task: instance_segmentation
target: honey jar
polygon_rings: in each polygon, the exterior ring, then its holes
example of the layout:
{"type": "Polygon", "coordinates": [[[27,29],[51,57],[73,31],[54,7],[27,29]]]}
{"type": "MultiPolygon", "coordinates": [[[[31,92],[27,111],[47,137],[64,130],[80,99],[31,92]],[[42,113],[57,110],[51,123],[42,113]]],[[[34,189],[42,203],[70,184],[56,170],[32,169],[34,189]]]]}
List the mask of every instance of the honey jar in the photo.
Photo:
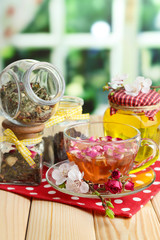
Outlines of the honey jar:
{"type": "Polygon", "coordinates": [[[134,126],[136,128],[141,132],[141,137],[144,138],[149,138],[156,142],[159,146],[160,140],[160,94],[154,90],[152,88],[146,95],[145,93],[141,93],[137,96],[130,96],[126,94],[124,89],[122,89],[118,91],[111,91],[108,96],[108,98],[110,106],[105,111],[103,119],[108,122],[123,123],[134,126]]]}

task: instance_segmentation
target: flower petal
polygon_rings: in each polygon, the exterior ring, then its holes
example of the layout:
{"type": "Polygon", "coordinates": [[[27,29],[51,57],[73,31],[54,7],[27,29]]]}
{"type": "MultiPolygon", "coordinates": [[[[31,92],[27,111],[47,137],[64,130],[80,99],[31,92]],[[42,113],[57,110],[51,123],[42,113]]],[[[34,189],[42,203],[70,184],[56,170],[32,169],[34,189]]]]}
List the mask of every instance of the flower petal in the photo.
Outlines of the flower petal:
{"type": "Polygon", "coordinates": [[[125,91],[125,92],[127,95],[136,96],[138,95],[141,89],[141,85],[136,83],[132,83],[124,85],[125,91]]]}
{"type": "Polygon", "coordinates": [[[52,173],[53,180],[54,178],[56,181],[56,185],[60,185],[65,182],[67,178],[61,174],[59,170],[57,169],[55,169],[52,173]]]}
{"type": "Polygon", "coordinates": [[[143,87],[141,91],[143,93],[148,93],[150,90],[150,88],[148,87],[143,87]]]}
{"type": "Polygon", "coordinates": [[[81,182],[80,188],[80,192],[83,193],[87,193],[89,191],[89,187],[87,183],[85,182],[81,182]]]}
{"type": "Polygon", "coordinates": [[[82,173],[78,170],[75,168],[74,168],[70,170],[68,174],[68,178],[69,178],[73,181],[78,181],[76,180],[80,181],[82,178],[82,173]]]}
{"type": "Polygon", "coordinates": [[[72,179],[68,178],[66,182],[66,188],[67,190],[79,193],[80,191],[79,186],[80,188],[80,182],[78,181],[74,182],[76,181],[72,181],[72,179]]]}

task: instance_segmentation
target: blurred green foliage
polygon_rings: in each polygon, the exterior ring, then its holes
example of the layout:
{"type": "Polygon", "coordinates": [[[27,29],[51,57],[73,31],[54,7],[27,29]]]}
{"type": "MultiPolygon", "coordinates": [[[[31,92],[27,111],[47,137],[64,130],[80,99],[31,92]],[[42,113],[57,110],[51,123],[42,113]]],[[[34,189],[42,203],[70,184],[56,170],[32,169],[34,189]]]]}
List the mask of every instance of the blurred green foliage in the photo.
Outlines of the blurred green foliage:
{"type": "MultiPolygon", "coordinates": [[[[75,95],[83,98],[85,102],[84,107],[84,112],[93,112],[99,103],[103,101],[103,95],[102,88],[105,84],[109,77],[109,51],[88,49],[89,50],[71,50],[68,55],[66,61],[66,69],[67,69],[65,78],[66,80],[66,90],[65,94],[74,96],[75,95]]],[[[66,32],[69,33],[90,32],[91,27],[94,22],[101,20],[107,21],[111,25],[111,14],[112,0],[88,0],[90,1],[82,0],[66,0],[66,32]]],[[[17,60],[27,58],[50,62],[50,49],[17,49],[11,46],[4,49],[4,54],[3,52],[5,66],[17,60]]],[[[43,1],[43,3],[32,22],[21,32],[25,33],[49,32],[49,0],[43,1]]]]}
{"type": "Polygon", "coordinates": [[[49,7],[48,3],[49,5],[49,0],[44,0],[46,1],[43,1],[41,6],[37,12],[34,18],[29,24],[22,32],[23,33],[34,33],[45,32],[49,32],[49,7]]]}
{"type": "Polygon", "coordinates": [[[95,50],[91,49],[89,50],[74,50],[70,51],[66,61],[67,70],[66,83],[67,81],[66,94],[71,95],[75,95],[83,98],[85,102],[84,108],[84,112],[92,112],[96,108],[99,103],[103,101],[101,97],[104,94],[102,88],[106,83],[109,79],[109,61],[110,51],[104,50],[95,50]]]}
{"type": "Polygon", "coordinates": [[[19,49],[12,47],[8,47],[4,49],[6,49],[6,54],[10,50],[9,59],[7,54],[6,57],[3,58],[4,64],[4,66],[6,66],[15,61],[22,59],[34,59],[39,61],[43,61],[50,62],[50,49],[35,49],[31,48],[23,49],[19,49]]]}
{"type": "Polygon", "coordinates": [[[140,3],[141,8],[140,9],[139,27],[140,32],[141,31],[159,31],[160,29],[160,0],[141,0],[140,3]]]}
{"type": "Polygon", "coordinates": [[[102,20],[108,22],[110,26],[112,25],[111,18],[112,18],[111,13],[112,15],[112,0],[87,0],[89,1],[83,0],[66,0],[66,32],[71,33],[78,32],[76,33],[83,32],[90,32],[90,29],[93,23],[99,20],[102,20]]]}
{"type": "MultiPolygon", "coordinates": [[[[66,74],[65,78],[66,82],[66,90],[65,94],[78,96],[83,98],[85,102],[84,108],[84,112],[88,112],[92,113],[98,105],[100,103],[107,103],[107,92],[103,93],[102,88],[110,78],[109,68],[110,62],[110,51],[108,50],[89,49],[85,50],[73,49],[70,50],[66,59],[66,74]]],[[[89,32],[93,23],[100,20],[105,21],[109,24],[112,30],[112,0],[66,0],[66,24],[65,29],[66,33],[85,33],[89,32]]],[[[139,0],[140,7],[139,24],[139,31],[160,31],[160,0],[139,0]]],[[[50,57],[51,49],[39,49],[35,48],[17,49],[12,46],[8,46],[3,51],[4,66],[5,66],[17,60],[27,58],[50,62],[50,57]]],[[[158,49],[149,49],[144,63],[142,58],[143,50],[140,50],[140,65],[139,73],[154,80],[154,84],[157,85],[160,80],[160,73],[159,69],[160,59],[160,48],[158,49]],[[149,69],[148,73],[145,69],[149,69]]],[[[30,33],[49,32],[49,0],[45,0],[33,20],[23,31],[23,33],[30,33]]]]}
{"type": "MultiPolygon", "coordinates": [[[[140,5],[139,26],[139,30],[140,32],[151,31],[160,31],[160,0],[142,0],[140,1],[140,5]]],[[[148,77],[152,79],[153,85],[160,85],[160,44],[159,47],[155,48],[141,49],[140,52],[140,65],[139,63],[140,68],[139,71],[141,75],[148,77]]]]}

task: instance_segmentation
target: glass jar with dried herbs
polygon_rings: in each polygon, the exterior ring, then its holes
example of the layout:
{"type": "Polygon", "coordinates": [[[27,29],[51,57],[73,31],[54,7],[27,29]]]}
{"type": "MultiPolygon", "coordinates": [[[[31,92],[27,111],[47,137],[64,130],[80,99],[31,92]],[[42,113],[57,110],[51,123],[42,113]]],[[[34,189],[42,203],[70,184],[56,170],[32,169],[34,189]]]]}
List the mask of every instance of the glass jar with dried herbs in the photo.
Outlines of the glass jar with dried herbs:
{"type": "MultiPolygon", "coordinates": [[[[44,164],[49,167],[53,164],[67,159],[67,155],[65,150],[64,143],[63,132],[66,127],[73,124],[80,122],[84,122],[89,120],[89,114],[82,114],[84,102],[85,101],[81,98],[73,96],[63,96],[59,103],[59,108],[55,115],[45,124],[44,137],[43,136],[44,142],[44,164]]],[[[77,131],[77,137],[79,137],[81,133],[77,131]]]]}
{"type": "Polygon", "coordinates": [[[27,185],[38,185],[41,183],[42,175],[42,159],[44,147],[42,137],[43,130],[44,128],[44,124],[39,125],[31,127],[18,126],[12,123],[7,120],[2,121],[3,131],[3,136],[0,137],[0,183],[3,184],[27,185]]]}
{"type": "Polygon", "coordinates": [[[4,117],[10,121],[14,123],[22,126],[31,125],[35,125],[40,124],[45,122],[56,112],[58,103],[62,97],[64,93],[65,86],[64,79],[56,68],[52,65],[46,62],[40,62],[35,60],[29,59],[25,59],[14,62],[9,65],[1,72],[0,77],[0,105],[1,111],[4,117]]]}

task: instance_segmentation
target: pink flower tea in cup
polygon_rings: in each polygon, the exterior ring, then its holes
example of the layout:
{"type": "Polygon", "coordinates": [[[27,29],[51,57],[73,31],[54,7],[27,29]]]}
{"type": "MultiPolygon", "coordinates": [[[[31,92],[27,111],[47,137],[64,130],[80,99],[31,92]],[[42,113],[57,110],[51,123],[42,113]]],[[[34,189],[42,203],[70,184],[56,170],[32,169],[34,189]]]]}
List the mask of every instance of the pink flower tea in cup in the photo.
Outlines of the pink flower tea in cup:
{"type": "Polygon", "coordinates": [[[114,123],[100,122],[93,123],[87,122],[89,123],[79,123],[71,126],[65,129],[64,133],[65,145],[66,150],[69,161],[75,162],[78,166],[81,172],[84,172],[84,179],[90,181],[94,183],[105,183],[111,175],[113,171],[115,175],[114,178],[119,177],[116,173],[115,169],[118,169],[117,174],[121,173],[122,175],[126,175],[130,172],[137,172],[147,167],[157,160],[158,156],[158,148],[152,140],[148,139],[141,139],[139,130],[131,126],[123,124],[118,123],[114,123]],[[140,154],[143,153],[144,145],[145,147],[145,157],[140,154]],[[140,146],[142,146],[140,151],[137,156],[140,146]],[[78,138],[76,135],[78,132],[78,138]],[[82,135],[79,137],[79,133],[82,135]],[[146,152],[146,148],[148,149],[146,152]]]}

